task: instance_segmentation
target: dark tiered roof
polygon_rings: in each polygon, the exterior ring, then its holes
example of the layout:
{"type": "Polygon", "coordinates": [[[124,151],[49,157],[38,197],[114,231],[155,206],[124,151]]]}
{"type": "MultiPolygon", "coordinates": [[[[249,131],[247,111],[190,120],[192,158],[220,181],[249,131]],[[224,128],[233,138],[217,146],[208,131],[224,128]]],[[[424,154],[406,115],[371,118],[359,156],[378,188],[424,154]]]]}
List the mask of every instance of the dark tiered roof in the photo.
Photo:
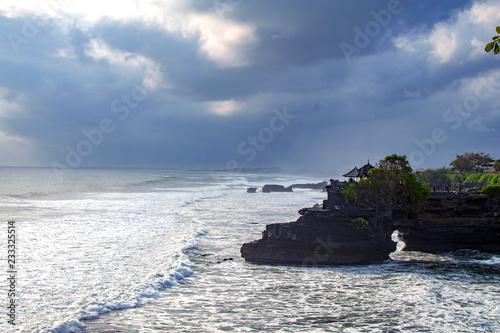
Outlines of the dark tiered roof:
{"type": "Polygon", "coordinates": [[[355,168],[353,169],[347,173],[342,176],[344,177],[359,177],[359,169],[357,167],[353,167],[355,168]]]}
{"type": "Polygon", "coordinates": [[[369,162],[359,169],[359,177],[367,176],[369,171],[374,168],[369,162]]]}
{"type": "Polygon", "coordinates": [[[342,176],[345,177],[350,177],[348,178],[355,177],[360,177],[367,176],[368,172],[372,169],[375,168],[369,162],[359,169],[356,167],[344,175],[342,176]]]}

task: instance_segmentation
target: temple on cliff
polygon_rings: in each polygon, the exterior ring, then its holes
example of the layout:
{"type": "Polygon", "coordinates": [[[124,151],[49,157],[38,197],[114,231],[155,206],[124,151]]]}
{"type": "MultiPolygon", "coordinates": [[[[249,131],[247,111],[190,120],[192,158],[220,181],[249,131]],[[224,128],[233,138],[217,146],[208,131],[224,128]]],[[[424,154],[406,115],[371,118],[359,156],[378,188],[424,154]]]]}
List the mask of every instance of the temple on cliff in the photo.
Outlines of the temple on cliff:
{"type": "MultiPolygon", "coordinates": [[[[240,251],[247,262],[270,264],[325,265],[365,264],[385,262],[396,249],[396,243],[392,239],[393,231],[398,231],[398,239],[406,244],[402,250],[434,253],[443,253],[465,249],[496,253],[500,253],[500,196],[491,196],[484,194],[442,193],[432,193],[419,212],[411,216],[403,214],[401,207],[385,202],[374,194],[371,199],[361,203],[346,203],[342,193],[344,187],[354,185],[351,181],[342,181],[330,179],[330,184],[326,186],[328,197],[321,205],[299,209],[300,217],[294,222],[268,224],[262,234],[262,238],[243,244],[240,251]]],[[[368,163],[360,169],[355,168],[344,176],[352,179],[365,176],[373,167],[368,163]]]]}
{"type": "Polygon", "coordinates": [[[349,185],[347,181],[341,182],[338,180],[330,179],[330,184],[325,187],[327,192],[327,199],[323,201],[322,209],[335,210],[341,208],[345,203],[343,199],[340,194],[340,190],[345,186],[349,185]]]}
{"type": "Polygon", "coordinates": [[[369,162],[369,159],[367,164],[358,169],[356,166],[350,171],[342,176],[349,178],[349,182],[345,181],[341,182],[338,180],[330,179],[330,184],[325,187],[327,191],[328,198],[323,201],[323,209],[337,210],[345,204],[344,200],[340,194],[340,190],[351,183],[354,182],[355,178],[361,178],[367,176],[369,171],[374,168],[369,162]]]}
{"type": "Polygon", "coordinates": [[[345,177],[346,177],[352,180],[355,178],[361,178],[365,176],[367,176],[369,171],[374,168],[369,162],[370,161],[368,159],[368,163],[363,166],[360,168],[359,169],[355,166],[352,170],[347,173],[342,176],[345,177]]]}

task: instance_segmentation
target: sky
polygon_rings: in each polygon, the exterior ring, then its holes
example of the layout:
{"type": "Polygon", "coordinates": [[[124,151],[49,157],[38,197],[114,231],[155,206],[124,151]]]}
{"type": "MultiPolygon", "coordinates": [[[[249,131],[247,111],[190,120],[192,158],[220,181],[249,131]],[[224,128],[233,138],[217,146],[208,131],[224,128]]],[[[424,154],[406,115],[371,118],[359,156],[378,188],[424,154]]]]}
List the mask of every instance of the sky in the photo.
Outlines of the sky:
{"type": "Polygon", "coordinates": [[[466,152],[484,152],[500,160],[500,57],[483,51],[500,23],[500,2],[493,0],[478,1],[450,0],[437,1],[383,0],[338,1],[334,0],[134,0],[111,1],[81,0],[1,0],[0,12],[0,165],[52,167],[59,170],[88,167],[212,169],[238,171],[242,168],[280,167],[285,169],[340,174],[369,161],[373,164],[388,154],[406,155],[414,169],[447,166],[457,155],[466,152]]]}

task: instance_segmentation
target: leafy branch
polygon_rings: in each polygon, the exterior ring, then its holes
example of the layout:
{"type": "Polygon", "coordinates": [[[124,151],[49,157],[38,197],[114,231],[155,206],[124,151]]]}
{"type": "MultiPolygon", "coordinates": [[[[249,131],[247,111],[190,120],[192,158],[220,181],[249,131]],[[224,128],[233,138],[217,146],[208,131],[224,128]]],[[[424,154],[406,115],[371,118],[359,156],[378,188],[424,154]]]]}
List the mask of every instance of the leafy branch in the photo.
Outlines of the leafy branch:
{"type": "MultiPolygon", "coordinates": [[[[500,40],[500,35],[492,37],[493,41],[486,44],[485,49],[486,52],[489,52],[493,50],[495,55],[500,53],[500,46],[499,44],[500,40]]],[[[496,28],[496,32],[499,34],[500,34],[500,26],[497,26],[496,28]]]]}

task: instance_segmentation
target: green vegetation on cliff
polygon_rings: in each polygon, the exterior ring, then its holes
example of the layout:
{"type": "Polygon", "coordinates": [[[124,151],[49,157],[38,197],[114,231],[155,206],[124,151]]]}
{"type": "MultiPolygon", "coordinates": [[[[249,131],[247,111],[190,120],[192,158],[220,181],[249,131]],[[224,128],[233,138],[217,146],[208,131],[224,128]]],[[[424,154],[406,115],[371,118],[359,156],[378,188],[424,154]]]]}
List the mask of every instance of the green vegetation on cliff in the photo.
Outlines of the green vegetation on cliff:
{"type": "Polygon", "coordinates": [[[500,159],[498,160],[496,160],[493,165],[494,170],[498,172],[500,172],[500,159]]]}
{"type": "Polygon", "coordinates": [[[456,159],[450,163],[452,170],[457,171],[462,174],[467,173],[476,172],[481,173],[488,169],[492,167],[495,161],[489,154],[481,153],[466,152],[462,155],[457,155],[456,159]]]}
{"type": "Polygon", "coordinates": [[[500,175],[491,171],[493,170],[500,171],[500,160],[494,160],[489,154],[483,153],[478,153],[468,152],[461,155],[457,155],[456,159],[450,163],[451,168],[442,167],[437,169],[427,169],[416,173],[419,180],[425,182],[438,191],[448,190],[452,188],[456,190],[463,189],[469,189],[477,190],[486,185],[500,185],[500,175]]]}
{"type": "Polygon", "coordinates": [[[500,185],[500,175],[490,174],[468,174],[464,175],[456,174],[445,174],[445,178],[446,177],[451,180],[452,184],[455,186],[461,186],[465,184],[475,184],[482,185],[486,184],[493,185],[500,185]]]}
{"type": "Polygon", "coordinates": [[[361,227],[365,229],[369,228],[369,223],[367,219],[366,221],[366,219],[362,217],[357,217],[359,218],[354,219],[354,221],[357,221],[361,223],[361,227]]]}
{"type": "Polygon", "coordinates": [[[487,185],[489,186],[485,186],[480,192],[482,194],[486,194],[493,197],[500,196],[500,185],[487,185]]]}
{"type": "Polygon", "coordinates": [[[418,180],[424,182],[438,190],[445,190],[446,187],[450,188],[452,184],[452,180],[446,174],[450,172],[448,168],[443,167],[438,169],[427,169],[422,171],[418,173],[418,180]]]}
{"type": "Polygon", "coordinates": [[[400,209],[404,215],[410,215],[417,212],[427,200],[430,194],[430,188],[426,183],[419,181],[406,159],[406,156],[393,154],[385,157],[384,159],[380,160],[376,168],[372,169],[357,185],[351,184],[344,188],[341,192],[347,203],[375,205],[379,208],[384,207],[400,209]]]}
{"type": "Polygon", "coordinates": [[[353,183],[345,187],[340,191],[344,198],[345,203],[348,204],[358,204],[358,199],[357,186],[353,183]]]}

